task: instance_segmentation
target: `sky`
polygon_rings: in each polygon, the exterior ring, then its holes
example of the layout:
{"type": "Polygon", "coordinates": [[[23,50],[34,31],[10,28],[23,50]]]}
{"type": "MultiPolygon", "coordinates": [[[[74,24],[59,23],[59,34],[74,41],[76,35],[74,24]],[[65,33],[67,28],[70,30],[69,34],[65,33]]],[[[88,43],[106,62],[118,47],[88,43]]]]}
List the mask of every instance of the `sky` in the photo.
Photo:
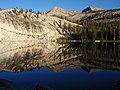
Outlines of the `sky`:
{"type": "Polygon", "coordinates": [[[45,11],[50,9],[56,6],[58,6],[65,9],[70,10],[81,10],[89,6],[93,6],[104,9],[107,9],[120,8],[120,0],[0,0],[0,8],[7,9],[18,7],[19,8],[23,8],[24,10],[29,9],[33,9],[33,11],[45,11]]]}

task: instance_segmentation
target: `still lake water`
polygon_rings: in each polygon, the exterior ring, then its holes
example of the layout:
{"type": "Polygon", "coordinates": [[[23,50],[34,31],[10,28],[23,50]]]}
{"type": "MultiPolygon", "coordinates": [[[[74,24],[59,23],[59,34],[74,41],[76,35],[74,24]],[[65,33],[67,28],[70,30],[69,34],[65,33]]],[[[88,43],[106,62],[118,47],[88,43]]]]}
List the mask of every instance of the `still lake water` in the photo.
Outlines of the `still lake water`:
{"type": "Polygon", "coordinates": [[[29,43],[6,42],[4,43],[0,43],[0,90],[120,90],[120,44],[118,43],[70,43],[63,45],[59,45],[50,43],[46,44],[38,43],[39,44],[29,43]],[[6,88],[8,89],[3,89],[6,88]],[[18,88],[20,89],[15,89],[18,88]]]}

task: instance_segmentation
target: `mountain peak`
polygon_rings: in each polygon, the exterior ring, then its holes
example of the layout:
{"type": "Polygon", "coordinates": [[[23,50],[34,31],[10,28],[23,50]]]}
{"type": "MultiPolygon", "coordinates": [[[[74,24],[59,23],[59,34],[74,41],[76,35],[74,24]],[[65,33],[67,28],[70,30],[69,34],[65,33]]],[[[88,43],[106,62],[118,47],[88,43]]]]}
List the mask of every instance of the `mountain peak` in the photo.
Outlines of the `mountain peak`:
{"type": "Polygon", "coordinates": [[[59,13],[65,11],[63,8],[57,6],[53,8],[46,12],[46,14],[47,14],[51,15],[55,13],[59,13]]]}
{"type": "Polygon", "coordinates": [[[56,6],[53,8],[51,9],[63,9],[63,8],[56,6]]]}
{"type": "Polygon", "coordinates": [[[64,11],[64,9],[60,7],[57,6],[48,11],[53,12],[57,12],[64,11]]]}
{"type": "Polygon", "coordinates": [[[83,12],[87,12],[96,11],[103,10],[103,9],[91,6],[88,7],[81,11],[83,12]]]}

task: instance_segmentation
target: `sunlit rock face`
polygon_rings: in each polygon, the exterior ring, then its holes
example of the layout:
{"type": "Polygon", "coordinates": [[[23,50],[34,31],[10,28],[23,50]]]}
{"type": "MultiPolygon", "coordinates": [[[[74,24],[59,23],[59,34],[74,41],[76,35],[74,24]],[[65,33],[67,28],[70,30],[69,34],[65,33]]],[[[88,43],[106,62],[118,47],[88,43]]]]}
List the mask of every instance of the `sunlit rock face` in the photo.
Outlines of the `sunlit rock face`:
{"type": "Polygon", "coordinates": [[[76,14],[81,14],[81,12],[80,11],[70,10],[66,10],[60,7],[57,7],[57,6],[43,13],[51,16],[56,16],[63,17],[68,16],[72,16],[76,14]]]}
{"type": "MultiPolygon", "coordinates": [[[[55,35],[53,36],[58,35],[55,33],[57,33],[54,29],[50,29],[54,27],[52,27],[51,28],[49,22],[41,21],[41,18],[38,18],[38,20],[34,20],[37,19],[34,14],[31,14],[31,17],[27,18],[25,18],[23,17],[24,13],[19,15],[13,15],[15,14],[11,11],[13,10],[4,10],[6,11],[1,11],[0,14],[0,21],[1,19],[0,26],[0,32],[1,30],[0,37],[1,35],[0,40],[3,41],[26,41],[35,40],[39,38],[39,36],[41,36],[40,39],[41,38],[45,37],[46,39],[50,37],[47,35],[51,34],[55,35]]],[[[59,33],[58,36],[54,37],[55,38],[59,36],[59,33]]],[[[43,15],[43,19],[45,18],[43,15]]],[[[51,23],[53,23],[52,21],[51,23]]]]}
{"type": "Polygon", "coordinates": [[[66,24],[77,25],[77,24],[71,22],[55,17],[47,15],[38,14],[40,15],[38,15],[34,13],[29,12],[25,13],[25,12],[20,13],[20,11],[16,9],[12,9],[8,10],[4,10],[0,11],[0,41],[26,41],[41,40],[50,41],[57,40],[55,39],[61,37],[60,33],[58,32],[62,32],[62,30],[59,26],[58,24],[61,24],[61,27],[65,22],[66,24]]]}

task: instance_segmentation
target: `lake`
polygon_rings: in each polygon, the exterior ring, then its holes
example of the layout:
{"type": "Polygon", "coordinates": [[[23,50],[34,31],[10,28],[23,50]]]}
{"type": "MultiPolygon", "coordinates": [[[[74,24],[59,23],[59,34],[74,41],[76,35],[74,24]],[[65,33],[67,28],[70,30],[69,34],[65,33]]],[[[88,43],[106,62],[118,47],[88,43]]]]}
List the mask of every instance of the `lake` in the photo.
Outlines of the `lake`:
{"type": "Polygon", "coordinates": [[[25,42],[0,42],[0,90],[120,90],[120,43],[116,42],[106,42],[102,43],[98,42],[94,43],[91,42],[87,43],[75,42],[71,42],[64,44],[59,45],[59,44],[49,42],[45,43],[25,42]]]}

